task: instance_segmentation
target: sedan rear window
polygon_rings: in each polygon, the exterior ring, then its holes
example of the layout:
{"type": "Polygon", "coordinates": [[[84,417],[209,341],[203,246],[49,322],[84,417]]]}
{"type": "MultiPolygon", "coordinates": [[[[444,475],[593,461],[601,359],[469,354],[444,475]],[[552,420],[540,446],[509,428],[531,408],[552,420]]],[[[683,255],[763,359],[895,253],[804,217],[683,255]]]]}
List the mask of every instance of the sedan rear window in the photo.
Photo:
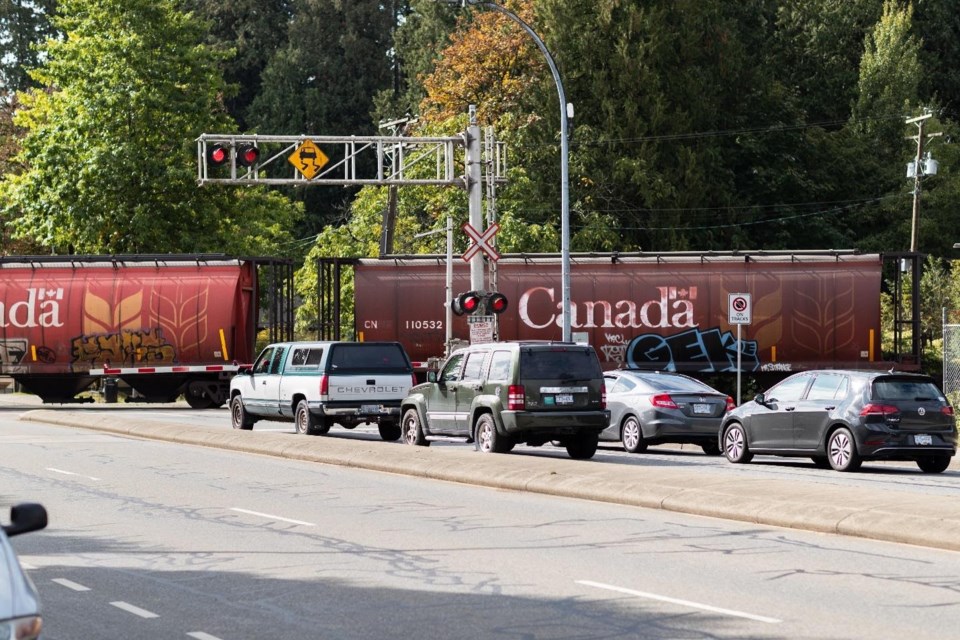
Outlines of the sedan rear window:
{"type": "Polygon", "coordinates": [[[643,376],[643,381],[649,386],[658,391],[680,391],[696,393],[714,393],[715,390],[704,384],[696,380],[682,376],[672,376],[652,375],[650,376],[643,376]]]}

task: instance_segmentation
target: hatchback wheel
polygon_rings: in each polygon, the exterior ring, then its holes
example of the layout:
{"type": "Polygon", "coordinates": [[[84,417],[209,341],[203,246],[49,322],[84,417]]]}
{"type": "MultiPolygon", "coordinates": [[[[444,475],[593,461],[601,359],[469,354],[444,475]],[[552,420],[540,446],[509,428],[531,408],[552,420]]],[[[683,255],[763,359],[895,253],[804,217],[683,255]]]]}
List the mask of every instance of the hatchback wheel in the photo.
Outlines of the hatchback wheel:
{"type": "Polygon", "coordinates": [[[733,463],[747,463],[752,460],[753,454],[749,450],[745,433],[743,426],[739,423],[733,423],[727,428],[723,438],[723,451],[726,458],[733,463]]]}
{"type": "Polygon", "coordinates": [[[862,461],[856,448],[856,444],[850,431],[845,428],[839,428],[831,434],[827,446],[828,457],[830,465],[834,470],[842,472],[855,471],[860,468],[862,461]]]}
{"type": "Polygon", "coordinates": [[[646,450],[647,444],[643,438],[641,425],[635,416],[628,416],[624,421],[621,430],[621,440],[624,450],[629,453],[638,453],[646,450]]]}
{"type": "Polygon", "coordinates": [[[416,409],[408,409],[403,416],[401,424],[401,437],[406,444],[420,446],[429,446],[430,442],[425,437],[419,415],[416,409]]]}
{"type": "Polygon", "coordinates": [[[925,473],[942,473],[949,467],[951,460],[951,456],[945,454],[941,454],[917,459],[917,466],[925,473]]]}

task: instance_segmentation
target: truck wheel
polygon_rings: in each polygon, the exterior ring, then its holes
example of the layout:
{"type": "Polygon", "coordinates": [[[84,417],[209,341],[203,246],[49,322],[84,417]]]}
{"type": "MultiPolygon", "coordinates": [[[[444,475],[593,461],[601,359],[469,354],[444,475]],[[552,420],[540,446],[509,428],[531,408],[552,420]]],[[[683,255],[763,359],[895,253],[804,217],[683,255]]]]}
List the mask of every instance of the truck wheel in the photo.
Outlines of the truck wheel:
{"type": "Polygon", "coordinates": [[[401,433],[403,440],[406,444],[420,446],[429,446],[430,442],[425,437],[420,419],[416,409],[408,409],[403,416],[401,424],[401,433]]]}
{"type": "Polygon", "coordinates": [[[241,396],[237,395],[232,399],[230,408],[231,410],[231,421],[233,429],[252,430],[255,421],[251,418],[249,413],[245,409],[241,396]]]}
{"type": "Polygon", "coordinates": [[[315,417],[309,410],[306,400],[302,400],[298,403],[295,418],[296,431],[301,434],[310,435],[321,435],[329,432],[329,425],[322,419],[315,417]]]}
{"type": "Polygon", "coordinates": [[[567,440],[566,449],[570,458],[580,460],[590,459],[594,456],[597,450],[599,441],[599,433],[585,433],[573,437],[567,440]]]}
{"type": "Polygon", "coordinates": [[[401,435],[401,428],[397,423],[391,422],[383,422],[378,424],[378,430],[383,441],[395,441],[399,439],[401,435]]]}

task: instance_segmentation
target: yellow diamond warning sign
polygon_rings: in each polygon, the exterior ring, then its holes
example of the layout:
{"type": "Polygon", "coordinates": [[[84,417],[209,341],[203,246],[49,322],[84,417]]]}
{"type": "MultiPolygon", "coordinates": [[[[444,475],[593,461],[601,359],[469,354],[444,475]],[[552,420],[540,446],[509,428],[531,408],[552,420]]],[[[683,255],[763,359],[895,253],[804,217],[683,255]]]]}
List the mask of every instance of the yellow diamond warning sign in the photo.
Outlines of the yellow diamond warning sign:
{"type": "Polygon", "coordinates": [[[309,180],[316,176],[320,171],[330,160],[315,143],[311,139],[306,139],[287,159],[305,178],[309,180]]]}

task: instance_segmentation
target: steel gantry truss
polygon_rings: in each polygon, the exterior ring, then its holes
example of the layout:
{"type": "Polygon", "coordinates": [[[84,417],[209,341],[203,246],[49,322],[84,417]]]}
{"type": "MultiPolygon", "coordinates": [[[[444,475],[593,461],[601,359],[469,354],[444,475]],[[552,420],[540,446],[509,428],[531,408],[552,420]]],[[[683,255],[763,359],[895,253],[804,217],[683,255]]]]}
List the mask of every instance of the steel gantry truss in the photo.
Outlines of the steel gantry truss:
{"type": "MultiPolygon", "coordinates": [[[[258,135],[204,134],[197,138],[198,183],[289,185],[331,185],[350,186],[428,185],[469,187],[465,173],[456,172],[457,164],[468,167],[473,160],[467,157],[468,133],[450,137],[258,135]],[[237,149],[250,144],[259,150],[259,159],[250,167],[238,162],[237,149]],[[229,150],[229,156],[220,166],[210,159],[209,153],[217,144],[229,150]]],[[[495,151],[485,164],[497,182],[506,180],[506,157],[503,142],[493,141],[495,151]]]]}

